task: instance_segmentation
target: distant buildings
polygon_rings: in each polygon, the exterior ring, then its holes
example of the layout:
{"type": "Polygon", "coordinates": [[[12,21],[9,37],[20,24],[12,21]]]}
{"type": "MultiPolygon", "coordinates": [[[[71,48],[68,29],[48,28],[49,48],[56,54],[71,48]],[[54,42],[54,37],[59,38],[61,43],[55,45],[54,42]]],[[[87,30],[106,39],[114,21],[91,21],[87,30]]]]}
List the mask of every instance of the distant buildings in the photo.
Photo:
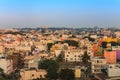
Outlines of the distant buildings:
{"type": "MultiPolygon", "coordinates": [[[[38,68],[39,61],[41,61],[47,59],[51,59],[56,60],[60,54],[64,54],[59,58],[63,58],[65,65],[63,63],[62,67],[67,66],[68,68],[72,67],[74,70],[75,74],[75,78],[80,78],[82,74],[81,69],[86,70],[89,68],[93,75],[101,73],[102,74],[101,70],[105,68],[107,65],[106,69],[108,76],[109,77],[113,77],[120,76],[120,71],[118,63],[120,62],[120,32],[115,30],[115,31],[108,29],[101,29],[103,28],[96,29],[86,28],[84,29],[73,29],[75,30],[67,29],[58,29],[43,30],[45,29],[38,30],[34,30],[30,29],[26,30],[26,29],[22,31],[23,30],[3,30],[0,35],[0,55],[1,53],[0,57],[0,66],[4,71],[4,72],[8,74],[15,70],[13,69],[19,68],[20,70],[21,80],[27,80],[34,79],[42,77],[44,78],[47,73],[45,70],[39,69],[38,68]],[[87,67],[83,64],[81,63],[82,61],[82,57],[86,50],[87,52],[87,53],[90,57],[90,59],[87,65],[91,63],[91,67],[87,67]],[[74,67],[77,65],[82,66],[82,67],[78,68],[74,67]],[[5,55],[4,57],[1,55],[5,55]],[[81,68],[85,67],[84,69],[81,68]]],[[[86,74],[87,76],[87,71],[86,74]]]]}

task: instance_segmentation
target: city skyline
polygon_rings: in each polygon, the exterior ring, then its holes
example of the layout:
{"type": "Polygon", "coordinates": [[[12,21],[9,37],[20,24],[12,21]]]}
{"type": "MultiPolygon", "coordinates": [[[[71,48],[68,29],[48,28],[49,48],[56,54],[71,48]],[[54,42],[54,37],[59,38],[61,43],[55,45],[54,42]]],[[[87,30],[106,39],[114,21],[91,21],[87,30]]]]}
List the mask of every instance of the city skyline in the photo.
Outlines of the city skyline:
{"type": "Polygon", "coordinates": [[[97,26],[100,27],[119,27],[120,25],[119,21],[120,19],[120,15],[119,17],[120,11],[120,1],[118,0],[1,0],[0,3],[0,28],[15,28],[22,27],[20,28],[28,27],[32,27],[32,28],[45,26],[52,27],[91,27],[97,26]]]}

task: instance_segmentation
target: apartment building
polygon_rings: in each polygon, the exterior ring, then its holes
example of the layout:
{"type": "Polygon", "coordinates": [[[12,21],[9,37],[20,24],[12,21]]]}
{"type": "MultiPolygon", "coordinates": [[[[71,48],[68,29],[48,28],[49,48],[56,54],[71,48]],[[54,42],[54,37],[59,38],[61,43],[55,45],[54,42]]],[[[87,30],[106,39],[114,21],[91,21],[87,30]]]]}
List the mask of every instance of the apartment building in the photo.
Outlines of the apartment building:
{"type": "Polygon", "coordinates": [[[65,61],[73,62],[77,61],[75,62],[81,62],[82,60],[81,61],[82,57],[83,53],[84,55],[84,51],[79,49],[74,49],[70,50],[65,50],[64,57],[65,57],[65,61]]]}
{"type": "Polygon", "coordinates": [[[93,57],[91,60],[91,66],[93,75],[94,74],[101,73],[102,72],[101,69],[103,69],[105,67],[106,63],[106,59],[102,57],[93,57]]]}

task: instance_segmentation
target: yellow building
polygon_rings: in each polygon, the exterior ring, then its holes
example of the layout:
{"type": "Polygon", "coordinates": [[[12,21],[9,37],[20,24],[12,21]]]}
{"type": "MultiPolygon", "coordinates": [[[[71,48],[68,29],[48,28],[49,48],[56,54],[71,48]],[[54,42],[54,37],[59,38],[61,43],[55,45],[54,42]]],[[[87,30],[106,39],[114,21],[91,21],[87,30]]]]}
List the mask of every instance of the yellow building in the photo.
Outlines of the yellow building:
{"type": "Polygon", "coordinates": [[[21,79],[19,80],[32,80],[38,78],[45,78],[45,75],[48,73],[46,71],[41,69],[37,70],[24,70],[24,69],[20,71],[21,79]]]}
{"type": "Polygon", "coordinates": [[[117,38],[107,37],[108,38],[103,38],[102,41],[105,42],[117,42],[119,40],[117,38]]]}
{"type": "Polygon", "coordinates": [[[75,70],[75,78],[80,78],[81,76],[81,69],[77,68],[75,70]]]}

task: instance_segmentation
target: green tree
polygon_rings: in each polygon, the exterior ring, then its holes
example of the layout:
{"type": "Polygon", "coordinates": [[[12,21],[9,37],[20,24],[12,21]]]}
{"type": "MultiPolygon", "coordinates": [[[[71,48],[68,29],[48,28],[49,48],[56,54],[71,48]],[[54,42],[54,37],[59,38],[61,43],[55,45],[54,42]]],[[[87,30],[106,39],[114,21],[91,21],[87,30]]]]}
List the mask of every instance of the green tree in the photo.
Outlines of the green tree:
{"type": "Polygon", "coordinates": [[[120,39],[118,39],[118,42],[117,42],[120,47],[120,39]]]}
{"type": "Polygon", "coordinates": [[[89,59],[90,61],[90,57],[87,53],[87,52],[86,50],[82,56],[82,62],[85,64],[89,63],[88,62],[89,59]]]}
{"type": "Polygon", "coordinates": [[[78,42],[73,40],[66,40],[63,42],[68,43],[69,46],[73,46],[78,47],[78,42]]]}
{"type": "Polygon", "coordinates": [[[58,55],[57,60],[57,61],[61,63],[62,62],[64,61],[64,51],[60,51],[62,52],[58,55]]]}
{"type": "Polygon", "coordinates": [[[47,73],[46,77],[49,79],[57,79],[58,75],[57,76],[57,72],[59,68],[59,63],[55,60],[42,60],[44,61],[40,61],[39,64],[39,68],[44,69],[46,69],[47,73]]]}
{"type": "Polygon", "coordinates": [[[48,52],[49,52],[53,44],[54,43],[47,43],[47,48],[48,52]]]}
{"type": "Polygon", "coordinates": [[[12,80],[12,77],[9,75],[5,74],[3,69],[1,67],[0,69],[0,80],[12,80]]]}
{"type": "Polygon", "coordinates": [[[74,80],[75,78],[74,71],[71,69],[65,68],[67,69],[62,69],[60,72],[60,79],[63,80],[74,80]]]}
{"type": "Polygon", "coordinates": [[[98,47],[97,51],[97,55],[100,56],[103,54],[103,51],[102,47],[98,47]]]}

